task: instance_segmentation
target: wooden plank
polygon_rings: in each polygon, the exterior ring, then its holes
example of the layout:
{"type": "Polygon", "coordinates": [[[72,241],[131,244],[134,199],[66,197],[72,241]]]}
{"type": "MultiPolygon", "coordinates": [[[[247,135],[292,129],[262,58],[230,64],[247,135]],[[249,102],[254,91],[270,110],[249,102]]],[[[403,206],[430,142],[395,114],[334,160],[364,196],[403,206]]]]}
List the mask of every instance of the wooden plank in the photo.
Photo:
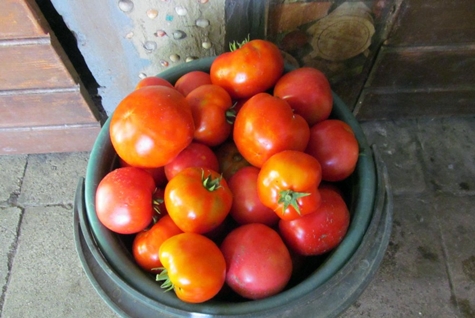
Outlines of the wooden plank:
{"type": "Polygon", "coordinates": [[[425,116],[431,117],[446,116],[456,116],[475,115],[475,90],[461,91],[418,92],[398,92],[394,94],[386,94],[364,90],[359,105],[360,105],[355,112],[357,120],[379,120],[409,118],[413,118],[425,116]]]}
{"type": "Polygon", "coordinates": [[[404,0],[401,5],[397,20],[390,34],[387,44],[395,46],[424,45],[441,45],[450,44],[475,43],[475,1],[469,0],[404,0]]]}
{"type": "Polygon", "coordinates": [[[0,94],[0,127],[8,128],[34,126],[60,125],[83,124],[94,123],[98,121],[81,95],[78,88],[70,91],[59,91],[27,92],[4,95],[0,94]]]}
{"type": "Polygon", "coordinates": [[[366,88],[379,89],[384,89],[396,93],[401,90],[427,90],[442,89],[447,90],[470,89],[475,89],[475,45],[470,46],[436,47],[382,48],[379,54],[376,62],[365,85],[366,88]]]}
{"type": "Polygon", "coordinates": [[[20,129],[0,129],[0,155],[11,154],[53,153],[54,152],[69,152],[90,151],[95,141],[100,130],[100,126],[97,122],[96,124],[65,126],[59,126],[39,127],[20,129]]]}
{"type": "Polygon", "coordinates": [[[44,41],[37,44],[20,45],[10,46],[0,46],[0,90],[30,89],[37,88],[48,88],[73,87],[77,85],[73,79],[62,61],[48,41],[44,41]]]}
{"type": "Polygon", "coordinates": [[[0,40],[33,38],[41,38],[48,37],[48,35],[43,29],[36,18],[32,13],[27,3],[23,0],[0,0],[0,40]]]}

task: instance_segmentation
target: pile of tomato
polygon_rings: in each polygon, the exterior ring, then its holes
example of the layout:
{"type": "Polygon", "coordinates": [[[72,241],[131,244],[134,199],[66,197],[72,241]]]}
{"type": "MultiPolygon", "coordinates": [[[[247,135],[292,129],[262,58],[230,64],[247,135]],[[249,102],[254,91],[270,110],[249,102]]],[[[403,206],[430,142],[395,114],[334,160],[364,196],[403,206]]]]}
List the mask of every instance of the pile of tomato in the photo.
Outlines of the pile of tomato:
{"type": "Polygon", "coordinates": [[[95,205],[98,218],[105,227],[119,234],[133,235],[132,254],[138,265],[146,271],[155,274],[162,287],[174,291],[181,300],[192,303],[204,302],[227,290],[247,299],[261,299],[282,292],[304,258],[324,254],[335,248],[345,236],[350,220],[348,207],[337,184],[352,174],[358,161],[359,146],[351,128],[343,121],[329,118],[333,105],[330,85],[324,74],[315,68],[301,67],[284,74],[284,60],[278,48],[266,40],[252,40],[233,51],[221,54],[213,61],[209,72],[192,71],[184,75],[173,84],[159,77],[151,77],[141,80],[133,91],[120,102],[110,119],[110,138],[121,164],[105,176],[97,187],[95,205]]]}

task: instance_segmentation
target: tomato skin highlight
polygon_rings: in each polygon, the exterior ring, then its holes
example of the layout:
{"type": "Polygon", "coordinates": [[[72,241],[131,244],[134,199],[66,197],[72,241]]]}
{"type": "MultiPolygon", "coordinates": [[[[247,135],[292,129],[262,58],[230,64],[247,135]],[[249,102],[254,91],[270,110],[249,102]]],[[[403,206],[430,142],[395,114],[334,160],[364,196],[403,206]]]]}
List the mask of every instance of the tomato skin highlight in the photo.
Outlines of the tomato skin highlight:
{"type": "Polygon", "coordinates": [[[162,266],[159,256],[159,249],[162,243],[172,236],[183,233],[171,219],[169,215],[165,215],[149,229],[144,230],[138,233],[135,237],[132,246],[132,251],[134,259],[140,267],[149,272],[153,273],[157,273],[161,270],[157,269],[162,266]]]}
{"type": "Polygon", "coordinates": [[[233,99],[238,99],[247,98],[271,88],[282,75],[284,68],[284,60],[280,51],[276,45],[269,41],[256,39],[248,42],[238,49],[234,51],[221,54],[211,63],[210,74],[212,83],[221,86],[230,94],[233,99]]]}
{"type": "Polygon", "coordinates": [[[97,188],[95,199],[95,207],[97,216],[100,222],[106,227],[112,231],[121,234],[132,234],[141,231],[151,223],[154,212],[152,202],[152,198],[155,188],[155,183],[151,175],[145,171],[141,169],[133,167],[122,167],[114,170],[110,172],[102,179],[97,188]]]}
{"type": "Polygon", "coordinates": [[[273,210],[281,219],[288,220],[297,219],[304,215],[314,212],[320,205],[321,199],[318,187],[321,181],[321,167],[318,161],[313,157],[303,152],[291,150],[286,150],[274,155],[268,160],[264,164],[259,173],[257,183],[257,188],[259,197],[262,203],[273,210]],[[291,199],[286,207],[285,201],[281,201],[286,198],[291,199]],[[295,201],[296,207],[289,203],[295,201]]]}
{"type": "Polygon", "coordinates": [[[308,67],[301,67],[285,74],[279,79],[274,88],[273,92],[274,96],[281,98],[287,101],[295,112],[303,117],[308,123],[311,126],[328,118],[333,108],[333,98],[330,84],[326,76],[320,71],[314,68],[308,67]]]}
{"type": "Polygon", "coordinates": [[[216,171],[220,170],[218,160],[215,154],[211,149],[211,148],[203,144],[196,142],[192,142],[189,146],[182,151],[170,162],[164,167],[164,171],[167,180],[170,180],[178,173],[186,168],[191,167],[206,167],[216,171]]]}
{"type": "Polygon", "coordinates": [[[334,182],[343,180],[350,176],[355,170],[359,156],[359,144],[350,126],[341,120],[335,119],[328,119],[312,126],[310,130],[310,139],[305,152],[313,156],[320,162],[322,169],[322,179],[326,181],[334,182]]]}
{"type": "Polygon", "coordinates": [[[234,125],[233,135],[234,141],[239,151],[246,160],[253,165],[259,168],[273,155],[284,150],[293,150],[304,151],[308,143],[310,132],[307,122],[299,115],[294,114],[289,104],[283,100],[266,93],[261,93],[254,96],[247,101],[238,112],[234,125]]]}
{"type": "Polygon", "coordinates": [[[194,139],[195,140],[211,147],[219,145],[227,139],[231,132],[232,126],[228,121],[227,112],[232,106],[232,101],[230,95],[221,87],[217,85],[209,84],[200,86],[189,93],[186,98],[191,108],[195,126],[194,139]]]}
{"type": "Polygon", "coordinates": [[[212,84],[210,74],[202,71],[192,71],[185,74],[178,79],[175,83],[174,87],[181,93],[186,96],[193,90],[201,85],[212,84]]]}
{"type": "Polygon", "coordinates": [[[272,227],[277,224],[280,219],[272,209],[262,204],[257,193],[257,182],[259,171],[259,169],[253,166],[248,166],[240,169],[229,179],[228,183],[229,187],[233,194],[233,202],[230,214],[239,224],[261,223],[272,227]]]}
{"type": "Polygon", "coordinates": [[[223,223],[229,213],[232,204],[233,196],[224,178],[217,172],[205,167],[190,167],[183,170],[168,182],[165,188],[165,205],[170,216],[175,223],[182,231],[203,234],[211,231],[223,223]],[[213,190],[208,189],[203,180],[208,178],[217,184],[213,190]]]}
{"type": "Polygon", "coordinates": [[[162,86],[147,86],[135,90],[124,98],[119,104],[112,115],[110,121],[110,135],[112,144],[118,155],[131,166],[146,168],[152,168],[164,166],[192,142],[195,127],[190,107],[184,96],[173,88],[162,86]]]}
{"type": "Polygon", "coordinates": [[[174,290],[178,298],[185,302],[192,303],[200,303],[208,300],[212,298],[220,291],[224,284],[226,276],[226,263],[223,255],[218,246],[210,239],[202,235],[194,233],[183,233],[174,236],[166,240],[160,247],[159,252],[159,256],[164,267],[167,271],[170,280],[174,286],[174,290]]]}
{"type": "Polygon", "coordinates": [[[331,187],[324,186],[319,189],[322,198],[322,202],[318,209],[314,212],[297,219],[289,221],[283,220],[279,221],[279,232],[288,246],[298,254],[307,256],[324,254],[335,248],[343,239],[349,227],[350,217],[349,211],[345,202],[337,190],[331,187]]]}
{"type": "Polygon", "coordinates": [[[223,241],[220,247],[227,264],[226,283],[237,293],[243,297],[251,299],[262,299],[276,294],[284,289],[290,279],[292,272],[292,260],[289,251],[281,238],[277,232],[264,224],[256,223],[241,226],[230,232],[223,241]]]}

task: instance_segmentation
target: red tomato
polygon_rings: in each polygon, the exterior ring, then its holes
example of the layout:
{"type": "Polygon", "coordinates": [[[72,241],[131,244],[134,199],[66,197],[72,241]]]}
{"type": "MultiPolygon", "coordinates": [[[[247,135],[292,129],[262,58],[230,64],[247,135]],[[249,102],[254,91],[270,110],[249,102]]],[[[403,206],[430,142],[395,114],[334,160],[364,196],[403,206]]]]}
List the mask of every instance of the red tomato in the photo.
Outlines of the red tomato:
{"type": "Polygon", "coordinates": [[[201,85],[212,84],[210,74],[202,71],[192,71],[185,74],[178,79],[175,84],[175,88],[181,93],[186,96],[193,90],[201,85]]]}
{"type": "MultiPolygon", "coordinates": [[[[162,166],[163,167],[151,168],[140,168],[142,169],[150,174],[153,178],[157,187],[161,187],[165,185],[167,183],[167,179],[165,173],[164,167],[162,166]]],[[[122,167],[127,167],[131,166],[121,158],[119,158],[121,168],[122,167]]]]}
{"type": "Polygon", "coordinates": [[[307,145],[310,133],[308,123],[299,115],[295,115],[287,102],[281,99],[265,93],[260,93],[249,99],[243,106],[238,113],[235,120],[233,133],[234,141],[239,151],[248,162],[257,167],[261,167],[265,161],[275,154],[284,150],[295,150],[304,151],[307,145]]]}
{"type": "Polygon", "coordinates": [[[164,167],[166,178],[170,180],[178,173],[182,170],[189,167],[206,167],[211,169],[215,171],[219,171],[219,165],[218,160],[215,154],[211,149],[211,148],[203,144],[196,142],[192,142],[189,146],[179,153],[177,157],[176,157],[164,167]]]}
{"type": "Polygon", "coordinates": [[[174,87],[171,83],[164,79],[159,77],[152,76],[150,77],[146,77],[139,81],[135,88],[136,89],[147,86],[164,86],[172,88],[174,88],[174,87]]]}
{"type": "Polygon", "coordinates": [[[287,101],[295,112],[305,118],[310,127],[318,122],[322,121],[328,118],[331,112],[333,105],[333,98],[330,84],[325,75],[320,71],[314,68],[308,67],[301,67],[285,74],[279,79],[274,88],[274,96],[281,98],[287,101]]]}
{"type": "Polygon", "coordinates": [[[350,126],[341,120],[333,119],[329,119],[313,125],[310,130],[310,139],[305,152],[315,157],[320,162],[322,169],[322,179],[326,181],[340,181],[346,178],[352,174],[356,166],[359,155],[359,144],[350,126]]]}
{"type": "Polygon", "coordinates": [[[232,203],[232,194],[225,180],[215,171],[208,168],[198,167],[190,167],[183,170],[170,180],[165,188],[165,203],[169,215],[179,228],[185,232],[191,232],[203,234],[213,230],[221,224],[229,213],[232,203]]]}
{"type": "Polygon", "coordinates": [[[170,161],[192,142],[194,131],[194,123],[190,107],[185,98],[175,89],[163,86],[148,86],[133,91],[120,102],[111,117],[110,124],[110,136],[112,144],[118,155],[129,164],[136,167],[152,168],[163,166],[170,161]]]}
{"type": "Polygon", "coordinates": [[[162,264],[159,257],[159,249],[162,243],[169,238],[182,232],[171,219],[168,215],[163,217],[149,229],[139,232],[135,237],[132,246],[132,250],[133,256],[138,265],[145,270],[152,273],[157,273],[161,272],[160,268],[162,264]]]}
{"type": "Polygon", "coordinates": [[[210,239],[202,235],[194,233],[183,233],[173,236],[161,244],[159,251],[159,256],[165,270],[161,274],[157,275],[157,281],[166,281],[162,284],[162,288],[173,289],[179,299],[185,302],[192,303],[200,303],[208,300],[214,297],[221,289],[225,283],[226,271],[226,265],[224,257],[217,245],[210,239]]]}
{"type": "Polygon", "coordinates": [[[232,101],[230,96],[222,87],[211,84],[200,86],[189,93],[186,98],[191,108],[195,126],[194,139],[209,146],[215,146],[220,144],[228,138],[231,132],[232,124],[228,121],[227,112],[232,108],[232,101]]]}
{"type": "Polygon", "coordinates": [[[313,157],[303,152],[290,150],[279,152],[264,163],[259,173],[257,183],[258,194],[261,201],[264,205],[274,210],[281,219],[288,220],[292,220],[313,212],[317,209],[320,204],[321,198],[318,189],[321,179],[321,168],[319,162],[313,157]]]}
{"type": "Polygon", "coordinates": [[[280,51],[275,44],[264,40],[253,40],[248,42],[241,47],[231,52],[227,52],[220,55],[211,63],[210,74],[212,83],[221,86],[230,94],[233,99],[248,98],[258,93],[263,92],[272,87],[283,73],[284,65],[284,60],[280,51]]]}
{"type": "Polygon", "coordinates": [[[222,174],[227,181],[235,172],[237,172],[240,168],[251,165],[244,158],[240,153],[235,144],[233,140],[228,140],[219,146],[215,151],[219,164],[219,170],[222,174]]]}
{"type": "Polygon", "coordinates": [[[274,295],[283,290],[287,284],[292,274],[292,261],[289,251],[278,233],[266,225],[257,223],[242,225],[228,234],[220,246],[227,264],[226,283],[237,293],[243,297],[251,299],[260,299],[274,295]]]}
{"type": "Polygon", "coordinates": [[[293,250],[302,255],[321,255],[335,248],[343,239],[347,231],[350,220],[350,215],[346,204],[338,191],[330,187],[321,187],[319,190],[321,194],[322,202],[318,209],[314,212],[297,219],[289,221],[281,220],[279,223],[279,230],[286,244],[293,250]]]}
{"type": "Polygon", "coordinates": [[[106,227],[112,231],[121,234],[130,234],[140,232],[151,223],[153,214],[152,196],[155,189],[155,183],[151,175],[141,169],[133,167],[123,167],[112,171],[103,178],[97,187],[95,199],[95,207],[97,216],[100,222],[106,227]]]}
{"type": "Polygon", "coordinates": [[[270,226],[275,226],[280,219],[272,209],[263,205],[258,196],[257,189],[257,180],[259,172],[258,168],[251,166],[240,168],[229,180],[228,185],[233,195],[233,203],[231,209],[230,214],[239,224],[260,223],[270,226]]]}

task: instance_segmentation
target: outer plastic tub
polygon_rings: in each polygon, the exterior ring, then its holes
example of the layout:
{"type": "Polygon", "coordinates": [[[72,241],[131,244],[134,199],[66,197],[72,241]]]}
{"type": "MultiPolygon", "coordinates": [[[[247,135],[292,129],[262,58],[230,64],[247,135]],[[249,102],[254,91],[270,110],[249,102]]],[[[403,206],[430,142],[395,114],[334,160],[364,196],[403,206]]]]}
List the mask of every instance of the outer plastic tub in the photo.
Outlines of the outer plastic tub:
{"type": "MultiPolygon", "coordinates": [[[[356,170],[344,183],[348,191],[351,220],[350,228],[341,244],[310,272],[306,278],[275,296],[260,300],[238,302],[213,300],[200,304],[188,304],[181,301],[171,292],[164,292],[150,274],[144,272],[136,264],[120,236],[110,231],[99,222],[95,212],[94,201],[96,188],[100,181],[116,165],[116,154],[110,141],[109,132],[109,119],[104,125],[92,150],[85,178],[80,180],[75,201],[75,217],[74,226],[77,250],[85,271],[96,290],[115,312],[124,317],[255,317],[286,317],[295,316],[330,317],[338,315],[354,302],[371,280],[380,264],[388,243],[392,221],[392,197],[384,165],[374,149],[370,148],[357,121],[338,96],[334,95],[334,104],[331,117],[341,119],[351,126],[358,140],[360,147],[360,155],[356,170]]],[[[213,58],[206,58],[177,66],[158,75],[173,83],[182,75],[193,70],[209,71],[213,58]]],[[[292,70],[286,65],[286,71],[292,70]]]]}

